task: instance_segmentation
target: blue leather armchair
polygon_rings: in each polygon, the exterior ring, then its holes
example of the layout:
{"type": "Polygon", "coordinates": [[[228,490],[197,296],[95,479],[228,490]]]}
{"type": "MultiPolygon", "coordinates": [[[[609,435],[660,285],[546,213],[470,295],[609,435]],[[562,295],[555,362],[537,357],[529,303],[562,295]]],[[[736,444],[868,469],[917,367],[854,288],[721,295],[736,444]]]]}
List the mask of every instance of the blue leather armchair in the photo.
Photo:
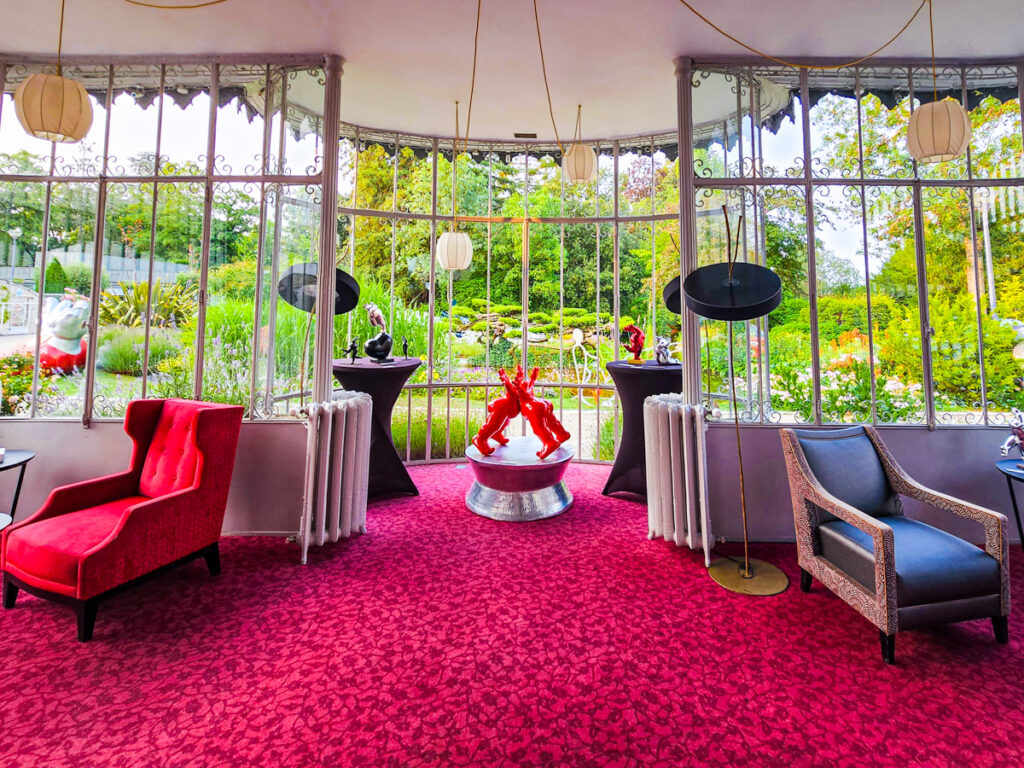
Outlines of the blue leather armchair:
{"type": "Polygon", "coordinates": [[[802,591],[809,592],[814,577],[879,628],[884,662],[894,664],[896,632],[903,629],[991,617],[997,642],[1008,643],[1009,573],[1006,516],[925,488],[903,472],[872,426],[829,430],[781,430],[793,506],[802,591]],[[932,526],[903,516],[901,495],[980,523],[986,535],[983,549],[932,526]]]}

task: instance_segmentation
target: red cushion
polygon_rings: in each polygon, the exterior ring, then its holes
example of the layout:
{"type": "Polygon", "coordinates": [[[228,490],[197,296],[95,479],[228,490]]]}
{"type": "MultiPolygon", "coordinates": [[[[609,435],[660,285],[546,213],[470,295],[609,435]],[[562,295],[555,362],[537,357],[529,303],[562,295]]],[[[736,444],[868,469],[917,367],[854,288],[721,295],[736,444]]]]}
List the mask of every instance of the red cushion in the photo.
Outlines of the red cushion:
{"type": "Polygon", "coordinates": [[[164,404],[143,465],[139,486],[139,493],[155,498],[191,487],[195,481],[198,453],[192,438],[192,423],[199,404],[181,401],[168,400],[164,404]]]}
{"type": "Polygon", "coordinates": [[[132,496],[36,522],[14,530],[9,534],[6,552],[7,563],[28,574],[41,579],[74,587],[78,579],[78,566],[80,557],[104,540],[117,526],[126,508],[149,499],[143,496],[132,496]]]}

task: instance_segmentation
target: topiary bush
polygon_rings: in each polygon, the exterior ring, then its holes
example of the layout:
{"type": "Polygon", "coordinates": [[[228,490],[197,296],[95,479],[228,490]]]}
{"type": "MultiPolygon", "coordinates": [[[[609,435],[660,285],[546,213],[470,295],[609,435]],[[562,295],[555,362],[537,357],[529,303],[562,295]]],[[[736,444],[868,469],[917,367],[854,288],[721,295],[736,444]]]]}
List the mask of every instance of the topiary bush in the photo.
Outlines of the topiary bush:
{"type": "Polygon", "coordinates": [[[58,294],[63,293],[68,286],[68,280],[64,269],[61,264],[57,259],[53,259],[47,265],[45,273],[44,293],[58,294]]]}

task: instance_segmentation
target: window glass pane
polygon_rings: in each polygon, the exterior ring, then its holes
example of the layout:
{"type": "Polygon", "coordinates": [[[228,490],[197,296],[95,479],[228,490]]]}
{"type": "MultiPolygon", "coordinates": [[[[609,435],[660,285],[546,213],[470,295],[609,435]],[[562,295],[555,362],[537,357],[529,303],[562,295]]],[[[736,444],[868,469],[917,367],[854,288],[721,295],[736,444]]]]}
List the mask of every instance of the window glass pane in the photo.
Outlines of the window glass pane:
{"type": "MultiPolygon", "coordinates": [[[[38,256],[43,243],[42,233],[45,185],[37,183],[0,182],[0,303],[0,416],[24,416],[29,414],[31,404],[35,337],[38,307],[38,256]]],[[[61,392],[55,377],[47,369],[41,371],[39,398],[52,405],[61,392]]],[[[68,241],[76,241],[91,234],[92,228],[79,227],[71,234],[71,212],[68,212],[68,241]]],[[[3,162],[11,162],[10,156],[5,156],[3,162]]]]}
{"type": "Polygon", "coordinates": [[[195,344],[197,334],[199,270],[202,254],[203,210],[204,193],[202,183],[162,183],[157,186],[157,216],[154,249],[154,287],[158,279],[162,290],[177,307],[175,312],[164,312],[167,321],[159,331],[178,349],[175,353],[163,359],[150,369],[146,395],[153,397],[174,397],[190,399],[194,397],[195,344]]]}
{"type": "Polygon", "coordinates": [[[982,421],[982,396],[978,341],[978,307],[976,287],[979,283],[979,265],[970,246],[970,220],[966,190],[959,188],[925,188],[922,192],[924,219],[924,238],[928,284],[928,312],[930,325],[934,332],[931,336],[932,369],[936,416],[940,423],[978,423],[982,421]]]}
{"type": "Polygon", "coordinates": [[[356,197],[356,207],[370,210],[389,211],[393,209],[394,191],[394,148],[382,143],[365,143],[358,160],[358,187],[356,197]]]}
{"type": "MultiPolygon", "coordinates": [[[[961,69],[957,67],[937,67],[937,81],[933,86],[932,67],[914,67],[913,72],[915,107],[931,102],[951,98],[963,104],[963,82],[961,69]]],[[[967,159],[965,154],[947,161],[930,163],[919,163],[917,169],[919,178],[932,179],[967,179],[967,159]]],[[[905,145],[897,145],[892,148],[904,149],[905,145]]]]}
{"type": "Polygon", "coordinates": [[[971,142],[971,161],[973,175],[978,178],[1009,177],[1022,175],[1020,162],[1022,143],[1020,104],[1017,89],[1016,71],[1014,67],[1001,66],[972,68],[967,69],[968,99],[972,129],[971,142]]]}
{"type": "Polygon", "coordinates": [[[432,153],[429,147],[402,145],[399,152],[398,187],[398,211],[423,214],[431,214],[432,153]]]}
{"type": "Polygon", "coordinates": [[[1024,321],[1024,264],[1024,188],[1013,186],[977,189],[975,193],[976,236],[978,259],[978,279],[976,292],[980,298],[989,423],[1004,424],[1009,420],[1012,408],[1024,408],[1024,321]]]}
{"type": "MultiPolygon", "coordinates": [[[[854,97],[830,92],[819,94],[812,92],[812,97],[820,96],[809,112],[812,160],[811,167],[814,177],[831,178],[852,178],[860,175],[857,116],[858,104],[854,97]]],[[[850,89],[854,83],[853,73],[848,73],[850,89]]]]}
{"type": "MultiPolygon", "coordinates": [[[[281,72],[272,69],[269,90],[266,81],[266,67],[258,65],[223,65],[219,68],[218,91],[219,102],[216,113],[214,161],[214,174],[256,174],[262,170],[265,123],[261,113],[266,113],[265,103],[269,92],[271,114],[280,109],[281,93],[281,72]]],[[[281,157],[279,150],[272,149],[273,157],[268,159],[268,170],[272,173],[284,173],[284,169],[276,164],[281,157]]],[[[203,122],[202,102],[197,98],[193,114],[197,125],[203,122]]],[[[200,150],[199,166],[205,174],[207,160],[205,143],[200,150]]],[[[271,140],[280,140],[280,119],[272,129],[271,140]]],[[[200,135],[206,137],[206,129],[200,129],[200,135]]],[[[204,105],[209,109],[209,103],[207,98],[204,105]]],[[[198,147],[198,140],[191,146],[198,147]]],[[[209,112],[205,117],[208,125],[209,112]]]]}
{"type": "MultiPolygon", "coordinates": [[[[157,108],[153,102],[159,85],[160,69],[158,65],[115,66],[113,82],[113,99],[109,117],[109,147],[106,170],[107,174],[117,176],[134,176],[151,175],[154,171],[157,134],[159,117],[157,108]]],[[[101,154],[103,145],[101,140],[97,145],[101,154]]]]}
{"type": "MultiPolygon", "coordinates": [[[[67,176],[97,176],[103,168],[104,135],[106,128],[106,93],[109,80],[108,75],[109,70],[105,67],[83,67],[73,66],[63,68],[64,76],[85,84],[90,88],[89,99],[93,112],[93,119],[88,132],[80,142],[72,143],[53,143],[55,154],[54,170],[56,175],[67,176]]],[[[31,150],[41,155],[49,156],[49,144],[42,140],[29,139],[38,146],[31,150]]],[[[9,115],[17,122],[13,108],[9,115]]],[[[5,148],[11,145],[3,144],[5,148]]]]}
{"type": "MultiPolygon", "coordinates": [[[[164,79],[165,85],[160,104],[162,108],[160,144],[161,161],[160,174],[165,175],[197,175],[205,173],[209,125],[209,88],[211,73],[208,65],[169,65],[165,67],[164,79]]],[[[231,122],[237,112],[234,104],[221,110],[217,119],[231,122]]],[[[247,172],[252,173],[258,172],[260,166],[249,158],[247,172]]],[[[232,140],[230,147],[236,146],[232,140]]]]}

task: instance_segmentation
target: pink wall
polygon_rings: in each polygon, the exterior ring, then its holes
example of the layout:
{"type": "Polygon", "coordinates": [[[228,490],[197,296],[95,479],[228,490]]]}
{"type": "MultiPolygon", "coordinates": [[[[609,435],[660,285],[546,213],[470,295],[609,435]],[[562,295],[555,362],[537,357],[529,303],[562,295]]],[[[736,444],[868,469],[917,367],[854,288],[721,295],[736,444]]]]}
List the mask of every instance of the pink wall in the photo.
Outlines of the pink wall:
{"type": "MultiPolygon", "coordinates": [[[[305,443],[305,428],[297,422],[244,423],[242,431],[225,524],[225,533],[293,534],[298,528],[305,443]]],[[[1011,518],[1008,530],[1012,541],[1018,540],[1004,478],[994,468],[1005,431],[991,428],[940,429],[932,432],[922,428],[882,428],[883,437],[907,472],[928,486],[1000,511],[1011,518]]],[[[120,470],[127,463],[130,444],[119,423],[97,422],[88,430],[75,421],[4,421],[0,423],[0,444],[10,448],[29,448],[38,453],[27,469],[18,518],[35,510],[53,486],[120,470]]],[[[742,427],[750,533],[753,540],[792,541],[793,535],[791,504],[778,431],[775,427],[742,427]]],[[[710,498],[716,535],[736,540],[741,534],[735,441],[731,425],[712,426],[708,434],[710,498]]],[[[908,501],[906,512],[979,542],[981,533],[972,523],[930,511],[908,501]]],[[[15,470],[0,474],[0,508],[7,508],[16,480],[15,470]]],[[[1019,488],[1024,503],[1024,486],[1019,488]]]]}

